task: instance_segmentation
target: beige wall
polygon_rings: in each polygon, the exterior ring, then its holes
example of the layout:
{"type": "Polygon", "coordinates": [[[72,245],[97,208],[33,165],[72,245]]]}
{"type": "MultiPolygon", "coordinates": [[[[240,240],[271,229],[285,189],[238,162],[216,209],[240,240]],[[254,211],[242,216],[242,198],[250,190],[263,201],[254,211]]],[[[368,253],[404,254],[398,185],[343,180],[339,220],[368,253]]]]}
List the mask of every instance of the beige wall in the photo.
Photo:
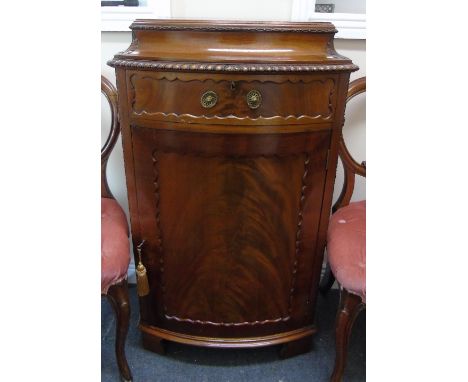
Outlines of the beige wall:
{"type": "MultiPolygon", "coordinates": [[[[347,106],[345,117],[346,122],[343,130],[344,138],[350,152],[359,163],[366,159],[366,99],[365,95],[355,97],[347,106]]],[[[335,42],[335,49],[341,54],[352,59],[353,62],[359,66],[359,70],[351,74],[351,80],[361,77],[366,75],[366,44],[365,40],[357,40],[337,39],[335,42]]],[[[352,200],[360,200],[365,199],[365,179],[358,177],[355,187],[355,191],[352,200]]],[[[343,176],[341,162],[338,167],[335,190],[335,200],[341,189],[343,176]]]]}
{"type": "MultiPolygon", "coordinates": [[[[114,195],[126,212],[128,217],[128,206],[124,172],[123,153],[120,137],[109,159],[107,172],[109,185],[114,195]]],[[[131,32],[101,32],[101,73],[115,84],[115,74],[114,69],[106,65],[107,61],[112,58],[114,54],[127,48],[131,41],[131,32]]],[[[104,143],[109,131],[110,125],[110,111],[106,99],[101,95],[102,112],[101,142],[104,143]]]]}
{"type": "Polygon", "coordinates": [[[290,20],[292,4],[292,0],[247,0],[225,1],[201,0],[171,0],[171,13],[174,18],[199,18],[203,19],[207,18],[214,19],[248,20],[253,18],[257,20],[290,20]]]}

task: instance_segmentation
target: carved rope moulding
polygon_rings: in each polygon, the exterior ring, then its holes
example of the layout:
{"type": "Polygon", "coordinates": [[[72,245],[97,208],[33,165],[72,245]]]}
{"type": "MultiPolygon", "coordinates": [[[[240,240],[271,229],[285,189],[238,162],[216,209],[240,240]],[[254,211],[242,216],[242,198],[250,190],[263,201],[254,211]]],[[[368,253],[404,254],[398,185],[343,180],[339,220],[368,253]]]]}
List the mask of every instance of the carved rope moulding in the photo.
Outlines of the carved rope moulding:
{"type": "Polygon", "coordinates": [[[198,324],[216,326],[228,327],[247,326],[263,325],[271,323],[284,322],[290,320],[290,316],[283,317],[275,319],[268,319],[260,321],[232,322],[215,322],[199,320],[195,320],[187,318],[180,318],[176,316],[172,316],[165,314],[165,318],[170,320],[174,320],[180,322],[187,322],[193,324],[198,324]]]}
{"type": "Polygon", "coordinates": [[[202,63],[169,62],[157,61],[140,61],[117,59],[106,62],[110,66],[116,68],[120,67],[127,68],[145,70],[152,70],[156,69],[161,70],[192,71],[232,72],[313,72],[336,71],[355,71],[359,69],[356,65],[352,64],[322,65],[324,64],[296,65],[266,64],[241,64],[224,64],[202,63]]]}
{"type": "Polygon", "coordinates": [[[318,119],[322,119],[325,121],[330,120],[333,114],[331,113],[324,116],[320,114],[311,116],[309,115],[303,115],[297,116],[293,115],[281,116],[275,116],[267,117],[261,116],[253,118],[248,116],[240,117],[235,115],[219,116],[216,115],[212,116],[201,115],[168,113],[160,112],[148,112],[144,110],[140,112],[133,111],[133,115],[138,116],[150,116],[159,118],[163,121],[178,122],[183,122],[184,120],[191,121],[217,121],[221,122],[227,120],[249,121],[253,122],[258,121],[268,121],[272,123],[276,121],[280,121],[293,123],[302,122],[307,123],[307,121],[314,121],[318,119]]]}
{"type": "MultiPolygon", "coordinates": [[[[196,78],[186,78],[187,73],[173,72],[175,73],[165,72],[156,72],[149,75],[151,76],[144,75],[141,79],[164,80],[172,82],[176,81],[187,82],[192,82],[196,81],[203,82],[211,81],[218,83],[229,81],[225,78],[220,78],[212,77],[211,74],[207,74],[206,77],[198,77],[202,75],[198,73],[196,78]]],[[[300,77],[295,76],[285,79],[278,77],[270,77],[266,78],[262,77],[256,77],[244,78],[240,81],[248,83],[257,82],[265,83],[270,82],[276,84],[290,83],[293,84],[302,83],[307,84],[318,81],[324,83],[328,80],[331,80],[335,82],[336,77],[332,76],[329,78],[322,78],[300,77]]],[[[139,73],[138,71],[129,71],[129,76],[133,91],[135,86],[133,82],[135,77],[138,77],[139,73]]]]}
{"type": "Polygon", "coordinates": [[[338,33],[337,29],[332,25],[315,24],[311,24],[307,27],[283,27],[279,26],[269,27],[264,27],[241,25],[237,26],[205,25],[201,26],[191,25],[163,25],[133,24],[129,27],[132,30],[181,31],[193,31],[224,32],[285,32],[308,33],[338,33]]]}

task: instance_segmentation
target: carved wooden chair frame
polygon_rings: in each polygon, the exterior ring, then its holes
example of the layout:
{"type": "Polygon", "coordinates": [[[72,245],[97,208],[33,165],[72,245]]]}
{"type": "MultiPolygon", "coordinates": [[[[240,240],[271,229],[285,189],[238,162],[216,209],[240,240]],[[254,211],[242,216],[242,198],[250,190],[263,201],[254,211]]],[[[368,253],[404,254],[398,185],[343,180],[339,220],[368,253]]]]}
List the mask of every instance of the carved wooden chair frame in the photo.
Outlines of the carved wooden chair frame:
{"type": "MultiPolygon", "coordinates": [[[[116,357],[120,375],[123,381],[132,381],[132,375],[125,354],[125,342],[129,326],[130,314],[130,310],[127,279],[120,282],[109,287],[108,291],[106,296],[110,302],[114,310],[116,317],[116,338],[115,347],[116,357]]],[[[113,84],[105,77],[101,75],[101,91],[105,96],[109,104],[111,111],[111,128],[107,139],[101,150],[101,197],[115,199],[110,190],[107,180],[106,170],[109,157],[118,139],[120,132],[120,125],[118,117],[117,91],[113,84]]]]}
{"type": "MultiPolygon", "coordinates": [[[[339,196],[332,208],[332,213],[335,213],[339,209],[348,205],[349,205],[354,189],[356,174],[366,178],[366,162],[364,161],[360,164],[352,157],[347,148],[343,135],[341,135],[338,151],[338,154],[342,162],[344,171],[344,180],[343,187],[339,196]]],[[[356,96],[366,91],[366,77],[361,77],[351,82],[349,85],[346,102],[347,103],[356,96]]],[[[335,278],[328,263],[323,277],[320,284],[320,290],[324,295],[329,291],[335,282],[335,278]]]]}
{"type": "MultiPolygon", "coordinates": [[[[333,382],[338,382],[342,380],[345,366],[349,339],[354,321],[360,312],[366,307],[360,296],[349,293],[346,289],[340,287],[340,301],[336,319],[336,355],[334,368],[331,380],[333,382]]],[[[332,209],[332,214],[341,208],[349,205],[354,189],[356,174],[366,178],[366,163],[365,161],[360,164],[354,160],[347,148],[346,144],[342,135],[340,139],[338,153],[343,165],[344,173],[344,183],[340,194],[332,209]]],[[[366,91],[366,77],[362,77],[352,81],[349,85],[346,102],[348,102],[356,96],[366,91]]],[[[331,270],[329,263],[327,263],[327,268],[320,287],[321,293],[327,293],[333,285],[335,278],[331,270]]]]}
{"type": "MultiPolygon", "coordinates": [[[[342,134],[339,144],[338,152],[343,164],[344,172],[344,184],[340,195],[333,207],[332,212],[336,212],[340,208],[349,205],[354,189],[356,174],[366,178],[366,163],[365,161],[360,164],[354,160],[348,150],[342,134]]],[[[348,92],[346,101],[347,103],[356,96],[366,91],[366,77],[361,77],[351,82],[348,89],[348,92]]]]}

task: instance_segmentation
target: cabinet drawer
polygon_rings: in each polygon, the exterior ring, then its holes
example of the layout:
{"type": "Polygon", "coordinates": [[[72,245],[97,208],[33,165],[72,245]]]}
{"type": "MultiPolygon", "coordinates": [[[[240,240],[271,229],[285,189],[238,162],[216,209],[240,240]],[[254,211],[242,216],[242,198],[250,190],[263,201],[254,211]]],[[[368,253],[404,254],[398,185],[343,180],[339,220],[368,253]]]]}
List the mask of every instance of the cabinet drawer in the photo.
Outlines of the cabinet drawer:
{"type": "Polygon", "coordinates": [[[129,105],[132,117],[174,122],[232,124],[240,125],[247,124],[263,125],[323,123],[333,121],[336,100],[335,91],[337,80],[334,74],[290,75],[229,75],[151,72],[128,72],[127,77],[129,92],[129,105]]]}

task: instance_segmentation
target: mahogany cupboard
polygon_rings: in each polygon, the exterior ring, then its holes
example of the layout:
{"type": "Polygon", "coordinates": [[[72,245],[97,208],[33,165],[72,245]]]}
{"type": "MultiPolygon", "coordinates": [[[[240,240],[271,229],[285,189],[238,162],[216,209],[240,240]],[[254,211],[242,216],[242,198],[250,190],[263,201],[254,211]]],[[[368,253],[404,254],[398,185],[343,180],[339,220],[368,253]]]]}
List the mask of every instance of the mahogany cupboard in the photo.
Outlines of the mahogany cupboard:
{"type": "Polygon", "coordinates": [[[149,288],[140,294],[140,327],[145,348],[163,352],[161,340],[169,340],[195,345],[218,347],[253,347],[283,343],[282,356],[288,356],[306,351],[315,330],[314,314],[337,160],[337,147],[341,131],[350,72],[358,69],[350,60],[336,53],[332,42],[337,29],[330,23],[228,22],[175,20],[137,20],[132,25],[133,40],[129,48],[108,62],[116,71],[132,235],[136,258],[145,268],[149,288]]]}

